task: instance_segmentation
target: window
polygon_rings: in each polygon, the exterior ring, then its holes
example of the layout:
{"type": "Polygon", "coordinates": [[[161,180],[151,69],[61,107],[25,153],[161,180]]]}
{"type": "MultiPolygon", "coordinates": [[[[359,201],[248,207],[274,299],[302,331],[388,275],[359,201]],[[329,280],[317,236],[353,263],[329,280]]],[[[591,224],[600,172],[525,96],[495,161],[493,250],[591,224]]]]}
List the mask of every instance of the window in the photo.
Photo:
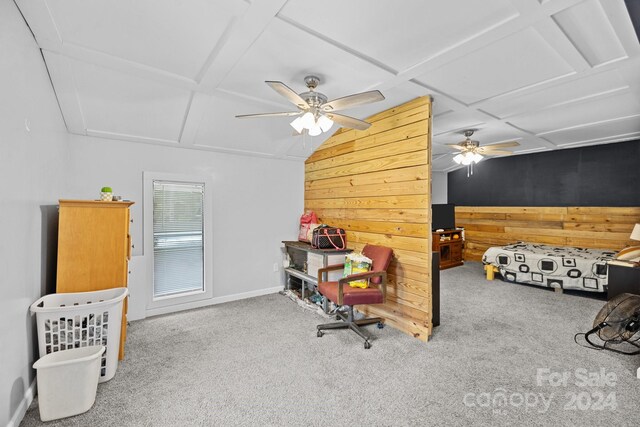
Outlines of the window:
{"type": "Polygon", "coordinates": [[[212,229],[213,219],[212,184],[211,180],[205,177],[166,173],[144,172],[144,246],[143,250],[146,266],[146,315],[161,314],[206,305],[208,300],[213,299],[212,250],[213,234],[212,229]]]}
{"type": "Polygon", "coordinates": [[[200,183],[185,183],[153,180],[153,245],[154,259],[153,292],[154,299],[161,297],[174,296],[187,293],[204,291],[204,270],[203,266],[204,248],[203,230],[204,184],[200,183]]]}

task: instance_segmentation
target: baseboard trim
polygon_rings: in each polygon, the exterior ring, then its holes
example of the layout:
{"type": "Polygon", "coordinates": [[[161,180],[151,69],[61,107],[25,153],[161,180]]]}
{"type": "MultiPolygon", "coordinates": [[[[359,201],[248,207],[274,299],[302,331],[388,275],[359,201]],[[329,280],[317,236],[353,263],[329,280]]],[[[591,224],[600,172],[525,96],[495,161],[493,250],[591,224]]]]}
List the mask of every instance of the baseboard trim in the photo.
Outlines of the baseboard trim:
{"type": "Polygon", "coordinates": [[[28,388],[25,392],[23,398],[12,417],[8,422],[7,427],[18,427],[23,419],[36,394],[36,377],[34,379],[28,388]]]}
{"type": "Polygon", "coordinates": [[[278,286],[274,287],[252,291],[213,298],[210,299],[170,306],[148,309],[146,312],[146,317],[150,317],[198,308],[239,300],[266,295],[276,293],[283,290],[283,286],[278,286]]]}

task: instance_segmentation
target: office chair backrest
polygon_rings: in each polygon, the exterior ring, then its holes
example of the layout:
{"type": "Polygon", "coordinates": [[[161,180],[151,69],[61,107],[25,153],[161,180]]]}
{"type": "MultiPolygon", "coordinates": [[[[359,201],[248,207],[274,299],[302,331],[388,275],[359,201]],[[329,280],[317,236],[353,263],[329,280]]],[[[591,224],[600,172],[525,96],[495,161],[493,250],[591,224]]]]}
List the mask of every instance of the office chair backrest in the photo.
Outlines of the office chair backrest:
{"type": "MultiPolygon", "coordinates": [[[[373,261],[371,271],[386,271],[390,263],[393,256],[393,252],[391,248],[386,247],[367,244],[364,248],[362,252],[365,256],[369,258],[373,261]]],[[[371,283],[375,284],[379,284],[381,281],[381,277],[375,277],[370,279],[371,283]]]]}

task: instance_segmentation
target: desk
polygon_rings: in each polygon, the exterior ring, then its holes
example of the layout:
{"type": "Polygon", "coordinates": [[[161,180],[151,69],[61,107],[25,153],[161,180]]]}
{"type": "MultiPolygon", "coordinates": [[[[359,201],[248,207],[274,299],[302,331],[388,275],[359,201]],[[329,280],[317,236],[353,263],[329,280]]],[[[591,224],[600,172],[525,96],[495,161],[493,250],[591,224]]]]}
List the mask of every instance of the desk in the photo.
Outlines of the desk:
{"type": "MultiPolygon", "coordinates": [[[[328,250],[312,249],[310,244],[297,241],[283,241],[288,261],[288,267],[284,268],[285,276],[285,289],[291,289],[291,278],[294,277],[302,281],[301,298],[305,299],[305,289],[313,289],[317,286],[318,280],[317,273],[319,269],[331,265],[344,263],[346,254],[353,251],[349,249],[339,251],[333,250],[328,250]]],[[[341,271],[329,272],[329,280],[337,280],[343,276],[341,271]]]]}
{"type": "Polygon", "coordinates": [[[625,293],[640,294],[640,267],[629,267],[610,264],[608,267],[608,298],[609,300],[618,295],[625,293]]]}

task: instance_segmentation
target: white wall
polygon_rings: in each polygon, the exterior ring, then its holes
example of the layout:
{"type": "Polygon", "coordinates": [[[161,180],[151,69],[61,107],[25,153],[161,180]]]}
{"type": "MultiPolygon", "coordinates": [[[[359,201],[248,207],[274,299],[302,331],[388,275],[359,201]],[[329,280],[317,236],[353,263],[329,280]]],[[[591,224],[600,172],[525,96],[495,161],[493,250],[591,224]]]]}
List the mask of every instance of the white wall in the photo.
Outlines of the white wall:
{"type": "Polygon", "coordinates": [[[274,262],[282,269],[280,242],[297,238],[297,225],[303,206],[304,164],[299,162],[242,156],[96,138],[71,136],[69,172],[73,178],[64,191],[65,198],[96,199],[102,186],[111,186],[115,194],[135,202],[131,209],[134,222],[131,229],[134,247],[129,288],[131,293],[129,319],[144,318],[147,291],[150,286],[152,268],[149,248],[143,247],[143,171],[206,176],[213,181],[213,298],[215,303],[235,294],[249,294],[282,285],[282,273],[273,271],[274,262]]]}
{"type": "Polygon", "coordinates": [[[34,373],[31,367],[37,355],[35,323],[28,310],[30,304],[43,295],[54,290],[57,241],[57,202],[59,198],[95,199],[102,185],[112,186],[116,194],[138,202],[133,208],[134,256],[130,264],[131,318],[144,318],[146,287],[149,282],[147,249],[142,247],[142,171],[208,175],[214,183],[213,227],[214,231],[213,267],[214,300],[220,301],[236,295],[250,295],[282,284],[282,272],[273,272],[273,263],[281,264],[280,241],[296,238],[298,220],[303,208],[304,167],[303,163],[156,146],[71,135],[67,133],[40,51],[13,2],[3,0],[0,4],[0,147],[0,222],[3,226],[3,242],[0,246],[0,419],[0,426],[18,423],[23,415],[34,373]]]}
{"type": "Polygon", "coordinates": [[[1,1],[0,6],[0,173],[0,222],[3,232],[0,256],[0,427],[20,420],[25,408],[21,405],[34,377],[31,367],[36,350],[34,322],[27,308],[45,291],[55,266],[56,206],[58,197],[65,185],[65,167],[68,151],[68,136],[39,50],[30,32],[12,1],[1,1]]]}
{"type": "Polygon", "coordinates": [[[447,172],[432,172],[432,204],[444,204],[448,203],[447,188],[447,172]]]}

